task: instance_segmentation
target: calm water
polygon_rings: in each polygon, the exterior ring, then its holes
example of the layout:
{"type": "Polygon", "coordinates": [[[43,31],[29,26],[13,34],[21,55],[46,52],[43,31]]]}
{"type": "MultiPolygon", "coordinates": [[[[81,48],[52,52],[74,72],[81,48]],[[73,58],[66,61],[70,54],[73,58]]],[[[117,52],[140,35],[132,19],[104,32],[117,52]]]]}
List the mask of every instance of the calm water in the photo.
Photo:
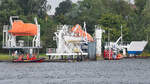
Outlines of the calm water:
{"type": "Polygon", "coordinates": [[[108,60],[102,61],[85,62],[67,63],[21,63],[13,63],[1,62],[0,65],[0,84],[150,84],[150,59],[122,59],[124,60],[112,61],[106,61],[108,60]]]}

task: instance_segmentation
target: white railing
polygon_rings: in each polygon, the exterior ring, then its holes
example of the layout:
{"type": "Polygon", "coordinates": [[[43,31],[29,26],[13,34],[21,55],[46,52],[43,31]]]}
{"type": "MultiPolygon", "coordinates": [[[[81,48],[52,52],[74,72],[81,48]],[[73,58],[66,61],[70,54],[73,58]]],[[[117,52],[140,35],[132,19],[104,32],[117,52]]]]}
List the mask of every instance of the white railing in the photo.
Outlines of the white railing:
{"type": "Polygon", "coordinates": [[[37,47],[41,48],[42,47],[41,43],[42,44],[40,41],[40,46],[33,46],[33,42],[31,41],[23,41],[21,40],[16,42],[16,46],[6,45],[10,43],[3,43],[3,48],[17,48],[30,47],[37,48],[35,47],[39,48],[37,47]]]}

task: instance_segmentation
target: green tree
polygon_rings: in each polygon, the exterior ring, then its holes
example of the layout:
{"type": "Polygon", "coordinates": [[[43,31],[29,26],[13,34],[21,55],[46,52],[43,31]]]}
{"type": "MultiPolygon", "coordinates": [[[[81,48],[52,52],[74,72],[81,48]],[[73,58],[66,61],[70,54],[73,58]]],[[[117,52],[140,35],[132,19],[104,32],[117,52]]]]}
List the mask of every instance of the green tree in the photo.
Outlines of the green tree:
{"type": "Polygon", "coordinates": [[[55,17],[55,19],[59,22],[63,24],[65,24],[65,20],[64,22],[65,18],[65,14],[71,10],[72,6],[72,2],[69,0],[67,0],[62,2],[58,5],[60,6],[56,8],[55,17]]]}
{"type": "Polygon", "coordinates": [[[135,0],[135,4],[137,8],[137,13],[140,14],[141,14],[143,10],[145,5],[146,5],[146,1],[148,0],[135,0]]]}
{"type": "Polygon", "coordinates": [[[72,2],[69,0],[67,0],[62,2],[58,5],[60,6],[56,8],[55,16],[56,14],[56,16],[62,14],[64,14],[69,11],[72,7],[72,2]]]}
{"type": "Polygon", "coordinates": [[[47,16],[47,11],[51,10],[49,9],[51,8],[49,4],[47,4],[47,0],[16,0],[19,5],[20,5],[21,9],[23,9],[24,13],[24,15],[31,15],[29,14],[33,15],[31,14],[36,14],[40,17],[45,18],[46,14],[47,16]]]}
{"type": "MultiPolygon", "coordinates": [[[[130,5],[126,2],[122,0],[94,0],[90,1],[92,0],[82,0],[84,1],[80,1],[76,4],[72,4],[72,6],[71,10],[68,10],[68,12],[65,12],[62,14],[56,16],[59,17],[59,21],[63,24],[69,24],[73,25],[78,24],[82,25],[84,21],[87,23],[87,31],[92,34],[93,33],[94,33],[95,28],[93,27],[99,23],[97,21],[102,14],[107,13],[112,13],[120,15],[120,14],[122,15],[124,19],[129,15],[126,14],[129,14],[134,11],[130,8],[130,5]]],[[[63,7],[58,7],[62,10],[63,10],[63,7]]]]}
{"type": "Polygon", "coordinates": [[[120,37],[121,33],[121,25],[123,29],[123,36],[124,40],[129,40],[129,39],[128,35],[129,37],[128,31],[129,33],[129,28],[127,27],[127,23],[123,18],[121,15],[112,14],[110,13],[106,13],[105,15],[104,13],[98,21],[99,25],[104,29],[105,29],[106,33],[104,37],[105,38],[105,42],[108,38],[108,30],[110,33],[110,39],[111,41],[115,41],[120,37]]]}

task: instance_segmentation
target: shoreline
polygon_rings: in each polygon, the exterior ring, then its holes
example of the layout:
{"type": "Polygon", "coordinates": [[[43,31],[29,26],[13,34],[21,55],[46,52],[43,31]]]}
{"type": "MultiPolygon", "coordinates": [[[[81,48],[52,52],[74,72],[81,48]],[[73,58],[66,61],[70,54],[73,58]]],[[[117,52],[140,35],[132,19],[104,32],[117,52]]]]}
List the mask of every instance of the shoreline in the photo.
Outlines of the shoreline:
{"type": "MultiPolygon", "coordinates": [[[[45,60],[42,62],[69,62],[67,63],[71,62],[69,63],[78,62],[84,62],[97,61],[103,61],[101,60],[85,60],[81,61],[73,60],[45,60]]],[[[138,56],[134,57],[125,57],[122,59],[149,59],[150,57],[150,56],[138,56]]],[[[41,62],[14,62],[11,60],[0,60],[0,62],[6,62],[19,63],[43,63],[41,62]]],[[[114,61],[115,61],[115,60],[114,59],[114,61]]]]}

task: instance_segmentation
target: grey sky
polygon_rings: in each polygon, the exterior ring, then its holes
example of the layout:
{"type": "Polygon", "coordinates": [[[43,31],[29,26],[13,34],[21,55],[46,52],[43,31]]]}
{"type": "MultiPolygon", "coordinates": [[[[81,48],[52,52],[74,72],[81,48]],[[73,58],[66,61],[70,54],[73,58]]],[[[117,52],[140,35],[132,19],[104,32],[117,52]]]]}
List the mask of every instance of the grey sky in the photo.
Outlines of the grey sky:
{"type": "MultiPolygon", "coordinates": [[[[48,2],[51,6],[51,10],[47,13],[50,15],[54,15],[55,12],[55,8],[58,7],[60,2],[65,1],[66,0],[48,0],[48,2]]],[[[130,3],[134,3],[134,0],[126,0],[124,1],[129,1],[130,3]]],[[[76,2],[80,0],[72,0],[72,2],[76,3],[76,2]]]]}

